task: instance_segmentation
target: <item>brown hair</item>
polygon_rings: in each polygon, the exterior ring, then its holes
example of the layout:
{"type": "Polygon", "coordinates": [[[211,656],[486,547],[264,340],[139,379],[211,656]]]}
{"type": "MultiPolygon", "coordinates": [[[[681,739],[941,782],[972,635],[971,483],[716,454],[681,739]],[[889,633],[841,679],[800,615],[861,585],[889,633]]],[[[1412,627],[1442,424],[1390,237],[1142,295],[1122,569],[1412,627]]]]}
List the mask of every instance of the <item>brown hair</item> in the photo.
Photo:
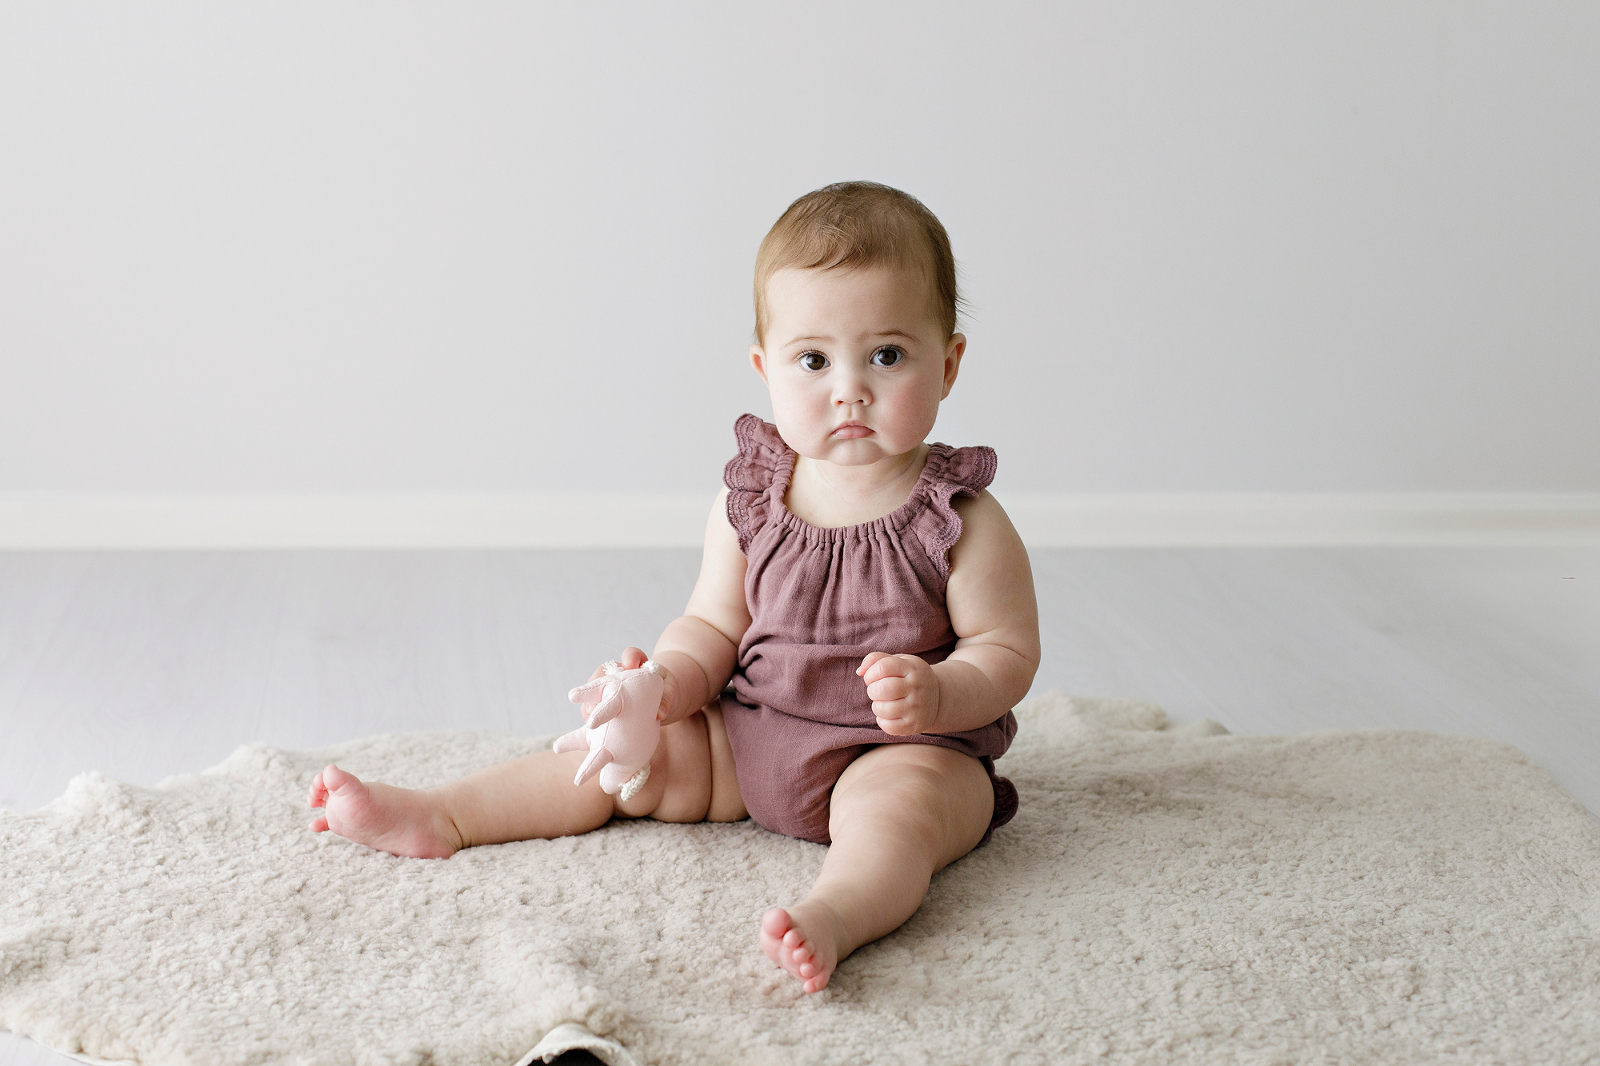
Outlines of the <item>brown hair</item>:
{"type": "Polygon", "coordinates": [[[946,334],[954,334],[959,303],[955,263],[945,228],[927,207],[905,192],[875,182],[857,181],[831,184],[794,200],[764,238],[755,261],[754,296],[757,339],[761,338],[767,325],[765,285],[774,273],[783,268],[821,269],[854,268],[885,264],[921,268],[930,284],[930,298],[946,334]]]}

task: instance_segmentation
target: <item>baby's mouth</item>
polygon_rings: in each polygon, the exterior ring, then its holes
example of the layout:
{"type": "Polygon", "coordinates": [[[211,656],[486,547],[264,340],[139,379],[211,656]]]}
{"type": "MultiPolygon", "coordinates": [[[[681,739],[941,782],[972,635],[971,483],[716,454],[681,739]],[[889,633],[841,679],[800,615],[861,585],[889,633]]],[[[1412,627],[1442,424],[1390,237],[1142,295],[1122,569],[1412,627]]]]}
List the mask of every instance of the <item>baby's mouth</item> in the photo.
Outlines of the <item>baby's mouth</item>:
{"type": "Polygon", "coordinates": [[[861,423],[852,421],[842,424],[833,431],[831,435],[837,439],[852,439],[864,437],[873,434],[873,430],[861,423]]]}

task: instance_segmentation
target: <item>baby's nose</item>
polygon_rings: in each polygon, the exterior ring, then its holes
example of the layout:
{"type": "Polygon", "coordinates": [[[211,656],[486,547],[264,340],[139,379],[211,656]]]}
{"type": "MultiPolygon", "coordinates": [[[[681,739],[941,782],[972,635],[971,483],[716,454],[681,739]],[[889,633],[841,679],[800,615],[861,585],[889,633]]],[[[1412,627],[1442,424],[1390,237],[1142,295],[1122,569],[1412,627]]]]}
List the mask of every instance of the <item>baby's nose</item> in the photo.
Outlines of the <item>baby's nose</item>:
{"type": "Polygon", "coordinates": [[[847,380],[842,382],[835,388],[835,403],[842,406],[851,406],[859,404],[867,404],[871,402],[870,392],[863,381],[847,380]]]}

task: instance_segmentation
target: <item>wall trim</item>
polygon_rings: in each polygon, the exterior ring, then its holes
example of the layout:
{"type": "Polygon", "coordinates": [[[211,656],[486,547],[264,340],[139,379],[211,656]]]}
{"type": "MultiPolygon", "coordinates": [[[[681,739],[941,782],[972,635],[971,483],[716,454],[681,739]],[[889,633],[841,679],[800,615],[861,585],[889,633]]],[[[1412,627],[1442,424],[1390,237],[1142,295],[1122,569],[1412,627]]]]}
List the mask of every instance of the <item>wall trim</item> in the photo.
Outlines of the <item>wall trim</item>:
{"type": "MultiPolygon", "coordinates": [[[[692,547],[700,544],[712,494],[706,493],[597,493],[167,496],[0,492],[0,549],[176,549],[692,547]]],[[[1084,494],[1002,492],[996,493],[1031,547],[1327,546],[1346,545],[1485,546],[1600,546],[1600,493],[1268,494],[1264,493],[1084,494]]]]}
{"type": "Polygon", "coordinates": [[[1364,494],[1307,493],[1019,494],[1001,496],[1026,542],[1043,546],[1155,547],[1166,546],[1600,546],[1600,493],[1410,493],[1364,494]]]}

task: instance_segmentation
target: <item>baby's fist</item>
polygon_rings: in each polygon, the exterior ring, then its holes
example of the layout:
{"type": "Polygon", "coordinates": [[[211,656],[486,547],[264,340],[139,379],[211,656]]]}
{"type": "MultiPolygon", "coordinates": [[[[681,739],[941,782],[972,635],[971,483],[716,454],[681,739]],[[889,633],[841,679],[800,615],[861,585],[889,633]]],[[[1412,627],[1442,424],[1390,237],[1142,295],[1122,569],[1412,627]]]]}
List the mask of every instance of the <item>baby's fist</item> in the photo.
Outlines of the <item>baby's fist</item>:
{"type": "Polygon", "coordinates": [[[864,681],[878,727],[890,735],[904,736],[936,731],[939,706],[939,681],[932,667],[916,655],[873,652],[866,656],[856,672],[864,681]]]}
{"type": "MultiPolygon", "coordinates": [[[[657,662],[657,671],[664,683],[662,700],[657,715],[658,720],[663,721],[667,718],[672,705],[672,697],[675,691],[674,681],[670,673],[657,662]]],[[[626,670],[636,670],[643,666],[649,658],[644,651],[636,647],[627,647],[614,663],[626,670]]],[[[599,700],[597,693],[595,702],[587,702],[580,705],[580,712],[586,726],[599,700]]],[[[597,666],[587,681],[592,682],[605,675],[608,664],[597,666]]]]}

